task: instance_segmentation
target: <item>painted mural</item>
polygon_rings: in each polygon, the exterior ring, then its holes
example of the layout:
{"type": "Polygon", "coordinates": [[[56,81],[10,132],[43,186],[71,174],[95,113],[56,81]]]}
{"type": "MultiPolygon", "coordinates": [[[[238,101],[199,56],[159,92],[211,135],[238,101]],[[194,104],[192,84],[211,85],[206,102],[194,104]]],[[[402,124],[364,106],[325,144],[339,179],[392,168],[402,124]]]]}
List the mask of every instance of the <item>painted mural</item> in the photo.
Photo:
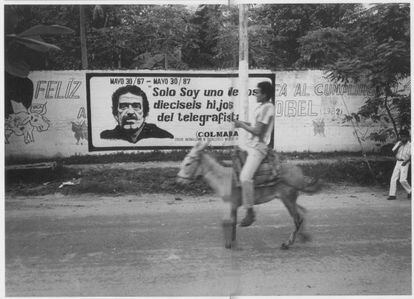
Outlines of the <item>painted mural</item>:
{"type": "MultiPolygon", "coordinates": [[[[199,72],[195,73],[87,73],[87,101],[90,118],[88,128],[90,132],[89,149],[93,151],[99,151],[119,149],[128,149],[173,148],[192,147],[197,140],[210,141],[211,146],[232,146],[238,142],[239,132],[233,128],[233,120],[239,118],[241,105],[238,97],[237,74],[233,72],[199,72]]],[[[274,74],[257,73],[251,75],[249,79],[249,87],[250,93],[249,100],[251,111],[256,104],[255,97],[257,83],[264,81],[274,82],[274,74]]]]}
{"type": "MultiPolygon", "coordinates": [[[[73,155],[106,154],[110,152],[124,151],[129,152],[143,149],[191,146],[198,140],[210,140],[216,146],[231,146],[238,140],[239,132],[233,130],[231,120],[239,114],[240,108],[238,97],[237,76],[228,72],[167,72],[109,71],[94,72],[82,71],[34,71],[28,76],[33,84],[33,98],[31,106],[26,108],[20,103],[12,101],[13,111],[4,120],[5,157],[68,157],[73,155]],[[135,142],[101,138],[101,132],[117,127],[117,116],[112,108],[112,94],[119,88],[126,85],[134,85],[140,87],[147,95],[149,111],[144,121],[168,132],[174,138],[144,138],[135,142]],[[89,91],[87,85],[88,75],[90,80],[89,91]]],[[[345,116],[358,111],[371,91],[361,82],[350,84],[336,84],[325,78],[323,71],[290,71],[273,73],[264,71],[256,71],[249,84],[250,96],[249,112],[254,110],[254,90],[258,81],[270,79],[269,75],[275,75],[275,113],[274,146],[277,151],[285,152],[300,151],[361,151],[358,138],[362,141],[365,150],[377,150],[386,140],[381,143],[375,143],[368,136],[376,129],[387,129],[387,124],[370,120],[363,120],[353,126],[351,122],[345,120],[345,116]]]]}
{"type": "Polygon", "coordinates": [[[290,71],[288,72],[276,72],[275,129],[275,148],[279,151],[361,151],[358,137],[363,143],[364,150],[378,150],[382,144],[374,142],[368,137],[375,128],[381,125],[363,120],[358,123],[349,122],[346,116],[357,112],[367,98],[372,95],[372,91],[362,82],[346,83],[334,83],[327,79],[322,71],[290,71]]]}
{"type": "Polygon", "coordinates": [[[15,112],[11,114],[6,118],[5,123],[5,143],[8,144],[10,143],[10,139],[15,136],[23,139],[25,144],[35,142],[35,137],[34,132],[43,132],[48,130],[50,126],[50,121],[45,115],[47,111],[47,103],[41,104],[33,104],[27,109],[20,103],[15,102],[11,101],[15,112]]]}
{"type": "Polygon", "coordinates": [[[76,120],[72,121],[71,122],[72,126],[71,127],[73,134],[74,132],[74,137],[76,141],[76,145],[83,145],[88,139],[88,132],[87,119],[86,112],[84,107],[81,107],[78,112],[76,120]]]}

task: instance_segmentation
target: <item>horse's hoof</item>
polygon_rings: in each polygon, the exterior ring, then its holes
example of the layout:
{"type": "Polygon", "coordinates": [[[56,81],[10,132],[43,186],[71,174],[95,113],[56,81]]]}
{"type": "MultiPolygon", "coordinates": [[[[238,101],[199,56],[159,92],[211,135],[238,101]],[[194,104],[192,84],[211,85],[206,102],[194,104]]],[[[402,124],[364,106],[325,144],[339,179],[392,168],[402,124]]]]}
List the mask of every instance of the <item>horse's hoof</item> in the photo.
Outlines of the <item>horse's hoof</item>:
{"type": "Polygon", "coordinates": [[[236,242],[234,241],[226,241],[225,244],[225,248],[228,249],[232,249],[236,248],[236,242]]]}
{"type": "Polygon", "coordinates": [[[285,250],[289,249],[289,245],[288,245],[285,243],[284,242],[281,246],[282,251],[283,250],[285,250]]]}
{"type": "Polygon", "coordinates": [[[228,228],[233,226],[234,224],[235,223],[231,220],[223,220],[222,223],[222,227],[224,228],[228,228]]]}
{"type": "Polygon", "coordinates": [[[235,237],[233,234],[233,223],[234,222],[226,220],[228,221],[223,221],[222,225],[223,229],[224,237],[225,248],[229,248],[228,249],[232,247],[232,242],[235,237]]]}

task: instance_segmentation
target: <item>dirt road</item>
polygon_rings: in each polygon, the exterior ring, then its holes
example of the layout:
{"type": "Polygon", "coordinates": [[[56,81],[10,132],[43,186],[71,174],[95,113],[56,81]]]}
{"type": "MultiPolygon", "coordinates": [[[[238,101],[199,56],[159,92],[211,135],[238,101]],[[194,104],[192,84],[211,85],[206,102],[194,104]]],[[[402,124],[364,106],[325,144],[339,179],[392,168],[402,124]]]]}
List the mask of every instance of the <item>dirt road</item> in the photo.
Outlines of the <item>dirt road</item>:
{"type": "Polygon", "coordinates": [[[313,236],[312,242],[295,244],[289,251],[280,250],[281,243],[287,239],[294,225],[283,205],[277,200],[257,207],[258,221],[249,228],[239,228],[237,249],[225,250],[220,224],[225,206],[214,195],[195,198],[182,197],[179,201],[172,195],[148,195],[113,197],[55,195],[38,197],[7,197],[5,213],[6,229],[6,296],[185,296],[274,295],[411,295],[411,202],[402,195],[398,201],[386,201],[386,190],[345,186],[332,186],[315,196],[300,195],[299,203],[308,209],[308,230],[313,236]]]}

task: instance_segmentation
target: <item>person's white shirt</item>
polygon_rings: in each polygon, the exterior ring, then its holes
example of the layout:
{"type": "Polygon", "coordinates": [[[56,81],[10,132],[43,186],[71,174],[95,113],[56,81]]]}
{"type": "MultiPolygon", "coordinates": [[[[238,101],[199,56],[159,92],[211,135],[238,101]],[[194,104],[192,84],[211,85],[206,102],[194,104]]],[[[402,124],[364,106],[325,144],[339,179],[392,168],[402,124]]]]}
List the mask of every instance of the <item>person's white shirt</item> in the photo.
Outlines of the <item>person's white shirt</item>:
{"type": "Polygon", "coordinates": [[[274,110],[274,106],[271,102],[267,102],[258,106],[255,110],[254,120],[256,123],[258,122],[262,123],[266,125],[266,129],[262,136],[256,136],[252,134],[250,134],[249,139],[250,140],[254,142],[260,142],[260,138],[264,144],[269,145],[271,139],[271,135],[273,127],[275,111],[274,110]]]}
{"type": "Polygon", "coordinates": [[[411,144],[409,141],[405,144],[401,144],[401,141],[398,141],[393,148],[392,151],[395,151],[398,147],[398,150],[396,154],[396,159],[398,160],[409,161],[411,156],[411,144]]]}

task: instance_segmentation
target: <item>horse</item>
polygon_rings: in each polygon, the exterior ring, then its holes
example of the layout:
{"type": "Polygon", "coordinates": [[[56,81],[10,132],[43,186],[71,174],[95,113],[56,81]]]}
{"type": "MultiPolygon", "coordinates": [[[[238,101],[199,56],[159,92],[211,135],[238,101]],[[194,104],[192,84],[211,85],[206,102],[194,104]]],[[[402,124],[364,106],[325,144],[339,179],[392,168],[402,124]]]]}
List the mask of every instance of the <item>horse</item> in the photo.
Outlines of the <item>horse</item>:
{"type": "MultiPolygon", "coordinates": [[[[237,212],[238,208],[242,205],[242,200],[241,187],[236,185],[233,175],[233,167],[227,167],[222,165],[205,150],[209,143],[198,142],[185,157],[181,163],[179,172],[177,173],[176,182],[180,184],[188,184],[199,177],[203,178],[205,182],[209,185],[222,200],[230,205],[230,214],[224,219],[222,223],[225,241],[225,248],[229,249],[235,246],[236,238],[237,212]]],[[[277,198],[281,200],[287,209],[294,222],[294,230],[290,235],[288,240],[281,245],[281,249],[287,249],[294,243],[298,235],[301,241],[305,242],[310,240],[310,234],[304,231],[306,209],[296,203],[299,191],[312,194],[318,191],[321,186],[318,180],[304,176],[302,171],[299,167],[285,163],[281,163],[280,173],[280,177],[276,179],[273,185],[269,186],[255,188],[255,205],[265,203],[277,198]]]]}

